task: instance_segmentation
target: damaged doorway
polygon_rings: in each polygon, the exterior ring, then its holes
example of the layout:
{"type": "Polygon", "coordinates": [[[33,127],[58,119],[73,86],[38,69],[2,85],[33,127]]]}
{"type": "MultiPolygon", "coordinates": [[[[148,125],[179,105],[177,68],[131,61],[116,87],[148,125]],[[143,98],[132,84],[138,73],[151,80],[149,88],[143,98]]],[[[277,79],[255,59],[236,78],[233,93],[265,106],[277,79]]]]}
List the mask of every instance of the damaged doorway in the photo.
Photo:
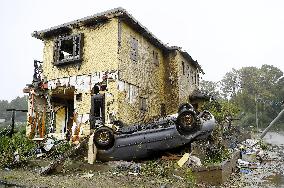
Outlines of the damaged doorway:
{"type": "Polygon", "coordinates": [[[51,97],[51,101],[54,111],[54,128],[53,132],[61,138],[64,139],[69,138],[71,134],[72,124],[73,126],[74,103],[74,95],[75,89],[74,87],[70,88],[61,87],[57,87],[56,89],[52,91],[51,97]]]}

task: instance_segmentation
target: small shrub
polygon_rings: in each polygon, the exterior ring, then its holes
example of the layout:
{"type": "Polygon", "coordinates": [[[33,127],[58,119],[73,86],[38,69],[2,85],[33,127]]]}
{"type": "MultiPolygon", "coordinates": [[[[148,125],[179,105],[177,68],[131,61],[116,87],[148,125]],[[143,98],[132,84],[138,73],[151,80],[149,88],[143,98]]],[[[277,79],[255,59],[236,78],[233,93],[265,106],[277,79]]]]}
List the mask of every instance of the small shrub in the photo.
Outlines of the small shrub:
{"type": "Polygon", "coordinates": [[[230,156],[230,151],[228,149],[221,145],[216,145],[218,146],[212,147],[207,149],[205,159],[204,158],[204,163],[208,165],[209,164],[216,164],[220,163],[225,160],[229,158],[230,156]]]}
{"type": "Polygon", "coordinates": [[[147,176],[158,177],[166,177],[168,176],[170,171],[173,167],[173,165],[171,161],[163,163],[162,163],[158,161],[148,161],[142,166],[141,170],[142,174],[147,176]]]}
{"type": "Polygon", "coordinates": [[[20,161],[24,161],[33,156],[34,151],[36,147],[36,144],[32,141],[30,140],[24,135],[19,132],[15,134],[11,138],[7,136],[1,136],[0,139],[0,154],[1,152],[0,161],[0,167],[4,167],[14,162],[14,154],[17,150],[20,157],[20,161]]]}

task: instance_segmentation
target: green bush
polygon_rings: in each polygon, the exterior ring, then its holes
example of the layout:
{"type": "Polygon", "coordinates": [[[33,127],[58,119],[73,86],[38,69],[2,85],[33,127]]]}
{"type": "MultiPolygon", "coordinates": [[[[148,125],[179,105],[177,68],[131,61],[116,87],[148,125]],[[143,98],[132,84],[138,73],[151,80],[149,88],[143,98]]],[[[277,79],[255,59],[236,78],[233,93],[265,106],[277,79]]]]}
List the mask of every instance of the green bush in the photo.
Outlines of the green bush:
{"type": "Polygon", "coordinates": [[[20,133],[22,132],[19,132],[15,134],[11,138],[7,136],[1,136],[0,139],[0,154],[1,152],[0,159],[0,167],[5,167],[14,162],[14,154],[17,150],[20,157],[20,161],[25,161],[32,156],[34,152],[33,152],[36,147],[36,144],[32,141],[25,137],[27,136],[24,135],[20,133]]]}
{"type": "Polygon", "coordinates": [[[171,161],[167,161],[167,163],[161,163],[163,162],[156,160],[152,160],[154,161],[147,161],[144,165],[143,163],[142,168],[141,170],[142,174],[153,177],[166,177],[168,176],[170,171],[173,167],[173,163],[172,165],[171,161]]]}

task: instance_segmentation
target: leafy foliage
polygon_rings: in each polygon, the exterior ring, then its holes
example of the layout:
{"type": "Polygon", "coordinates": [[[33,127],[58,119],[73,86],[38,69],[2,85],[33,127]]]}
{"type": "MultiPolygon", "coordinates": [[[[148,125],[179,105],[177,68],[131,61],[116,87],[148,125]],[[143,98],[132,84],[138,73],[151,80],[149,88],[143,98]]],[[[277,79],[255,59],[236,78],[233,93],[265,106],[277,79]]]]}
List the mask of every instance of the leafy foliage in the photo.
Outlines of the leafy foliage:
{"type": "MultiPolygon", "coordinates": [[[[218,104],[213,102],[204,105],[204,109],[209,109],[215,116],[218,121],[221,122],[225,115],[229,114],[234,117],[239,113],[243,113],[246,115],[240,120],[240,124],[244,127],[256,127],[256,113],[259,120],[259,127],[266,127],[277,115],[281,109],[280,102],[284,100],[284,81],[283,72],[279,69],[271,65],[263,65],[259,68],[255,67],[243,67],[240,69],[234,69],[226,74],[220,82],[215,82],[205,81],[201,82],[201,88],[208,92],[217,94],[218,104]]],[[[284,118],[282,118],[282,123],[284,123],[284,118]]]]}
{"type": "Polygon", "coordinates": [[[35,143],[27,138],[22,132],[19,132],[15,134],[11,138],[7,136],[1,136],[0,139],[0,154],[1,152],[0,159],[0,167],[4,167],[8,165],[13,163],[15,159],[14,155],[16,151],[17,151],[20,157],[20,161],[24,161],[31,157],[33,154],[36,147],[35,143]]]}
{"type": "Polygon", "coordinates": [[[214,116],[218,123],[222,123],[228,115],[234,117],[235,116],[239,113],[239,109],[237,105],[232,102],[231,102],[227,100],[221,100],[221,99],[217,101],[216,100],[207,102],[205,103],[204,104],[202,108],[204,110],[209,110],[214,116]]]}

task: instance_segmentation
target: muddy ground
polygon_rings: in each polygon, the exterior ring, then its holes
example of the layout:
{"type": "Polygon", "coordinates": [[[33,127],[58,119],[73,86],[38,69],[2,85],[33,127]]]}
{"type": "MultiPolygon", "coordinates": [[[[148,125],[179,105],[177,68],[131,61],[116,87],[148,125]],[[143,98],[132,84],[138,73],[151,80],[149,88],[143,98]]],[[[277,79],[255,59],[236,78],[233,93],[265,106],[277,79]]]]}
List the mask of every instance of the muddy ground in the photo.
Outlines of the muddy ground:
{"type": "MultiPolygon", "coordinates": [[[[194,177],[184,168],[179,168],[175,165],[176,161],[155,161],[144,163],[132,164],[128,163],[124,164],[110,163],[98,163],[94,165],[89,165],[83,162],[75,162],[71,160],[67,160],[62,170],[55,175],[41,176],[39,174],[40,167],[36,165],[41,162],[36,161],[24,168],[0,170],[0,187],[214,187],[206,184],[194,184],[194,177]]],[[[265,152],[262,163],[258,168],[250,170],[246,173],[233,173],[229,181],[218,187],[284,187],[284,133],[279,133],[271,132],[266,135],[265,140],[267,143],[271,144],[265,152]]]]}

